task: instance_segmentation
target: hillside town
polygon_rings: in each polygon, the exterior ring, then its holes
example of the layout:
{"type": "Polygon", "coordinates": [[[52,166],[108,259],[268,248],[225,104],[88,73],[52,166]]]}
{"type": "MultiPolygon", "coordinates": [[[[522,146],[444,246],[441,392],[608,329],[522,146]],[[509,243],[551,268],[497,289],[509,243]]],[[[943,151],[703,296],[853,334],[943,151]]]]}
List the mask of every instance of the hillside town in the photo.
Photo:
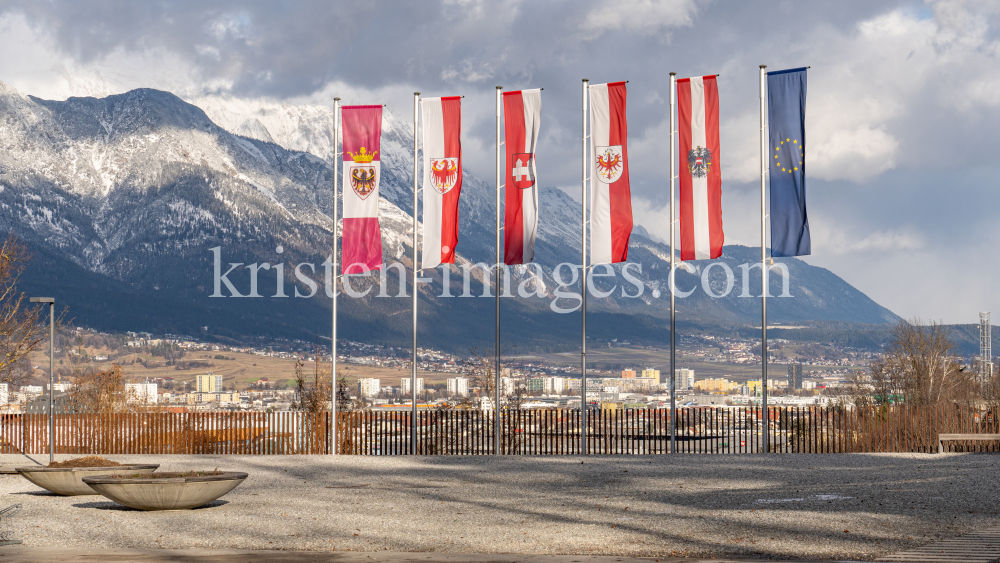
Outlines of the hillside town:
{"type": "MultiPolygon", "coordinates": [[[[316,357],[329,378],[328,347],[298,340],[278,340],[256,345],[231,345],[187,336],[138,332],[115,334],[77,328],[56,341],[63,345],[54,351],[59,359],[53,387],[57,412],[73,392],[74,381],[83,372],[93,373],[117,365],[124,367],[126,400],[137,408],[155,408],[181,412],[216,411],[282,411],[296,409],[302,400],[291,373],[295,364],[316,366],[316,357]],[[212,368],[238,357],[273,361],[274,372],[244,380],[216,374],[212,368]],[[142,371],[171,369],[176,375],[143,375],[142,371]]],[[[675,399],[678,406],[743,406],[761,403],[760,348],[753,340],[707,335],[681,338],[675,399]]],[[[768,391],[772,404],[804,405],[829,404],[847,391],[856,370],[864,369],[877,352],[841,347],[794,344],[780,339],[774,341],[770,361],[768,391]]],[[[410,350],[343,340],[338,348],[338,367],[344,394],[357,407],[390,410],[411,408],[410,350]]],[[[500,393],[525,409],[580,408],[579,364],[561,361],[556,357],[504,357],[500,393]]],[[[494,407],[484,382],[470,372],[480,359],[428,348],[418,348],[417,408],[444,409],[451,408],[488,410],[494,407]]],[[[670,408],[670,374],[657,366],[636,364],[597,364],[587,370],[587,403],[592,408],[670,408]]],[[[37,363],[23,385],[0,384],[0,411],[44,412],[48,387],[47,363],[37,363]]],[[[643,353],[655,357],[659,351],[610,340],[603,345],[617,354],[643,353]]]]}

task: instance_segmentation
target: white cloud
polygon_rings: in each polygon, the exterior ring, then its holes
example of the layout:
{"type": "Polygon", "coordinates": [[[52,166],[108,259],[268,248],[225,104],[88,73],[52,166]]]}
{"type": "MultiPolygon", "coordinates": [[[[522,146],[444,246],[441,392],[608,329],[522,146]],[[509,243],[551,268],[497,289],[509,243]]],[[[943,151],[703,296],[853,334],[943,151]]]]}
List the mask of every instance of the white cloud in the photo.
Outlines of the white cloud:
{"type": "Polygon", "coordinates": [[[606,31],[623,29],[638,31],[644,33],[653,33],[665,27],[691,26],[698,7],[693,0],[620,0],[615,2],[597,2],[584,17],[581,28],[599,35],[606,31]]]}

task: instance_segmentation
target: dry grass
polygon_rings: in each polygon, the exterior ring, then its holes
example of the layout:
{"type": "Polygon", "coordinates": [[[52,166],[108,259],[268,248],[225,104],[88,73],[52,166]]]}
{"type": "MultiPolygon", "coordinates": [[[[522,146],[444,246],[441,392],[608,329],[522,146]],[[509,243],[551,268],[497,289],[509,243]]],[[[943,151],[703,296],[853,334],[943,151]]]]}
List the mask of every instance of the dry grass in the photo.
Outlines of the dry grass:
{"type": "Polygon", "coordinates": [[[76,458],[60,462],[52,462],[47,467],[58,468],[100,467],[108,467],[121,466],[123,464],[98,456],[85,456],[87,457],[76,458]]]}

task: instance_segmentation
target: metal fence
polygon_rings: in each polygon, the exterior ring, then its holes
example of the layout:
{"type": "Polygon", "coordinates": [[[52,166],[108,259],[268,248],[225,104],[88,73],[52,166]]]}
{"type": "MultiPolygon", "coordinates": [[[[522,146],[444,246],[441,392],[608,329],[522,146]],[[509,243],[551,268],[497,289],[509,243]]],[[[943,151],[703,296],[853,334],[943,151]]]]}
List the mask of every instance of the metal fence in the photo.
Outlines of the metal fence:
{"type": "MultiPolygon", "coordinates": [[[[679,407],[673,441],[677,452],[731,454],[765,452],[794,453],[937,452],[938,433],[1000,433],[995,411],[943,405],[930,407],[888,407],[864,409],[829,407],[771,407],[766,410],[759,407],[679,407]]],[[[58,414],[55,421],[55,452],[65,454],[330,454],[330,413],[293,412],[226,412],[180,413],[148,412],[113,414],[58,414]]],[[[469,410],[418,411],[416,444],[410,441],[411,413],[402,411],[370,411],[338,414],[338,453],[353,455],[493,455],[493,413],[469,410]]],[[[589,410],[587,418],[587,453],[641,455],[671,452],[670,411],[659,409],[589,410]]],[[[501,453],[517,455],[564,455],[580,453],[580,410],[501,410],[501,453]]],[[[40,414],[0,414],[0,453],[48,453],[48,417],[40,414]]],[[[998,451],[996,442],[956,442],[946,444],[948,451],[998,451]]]]}

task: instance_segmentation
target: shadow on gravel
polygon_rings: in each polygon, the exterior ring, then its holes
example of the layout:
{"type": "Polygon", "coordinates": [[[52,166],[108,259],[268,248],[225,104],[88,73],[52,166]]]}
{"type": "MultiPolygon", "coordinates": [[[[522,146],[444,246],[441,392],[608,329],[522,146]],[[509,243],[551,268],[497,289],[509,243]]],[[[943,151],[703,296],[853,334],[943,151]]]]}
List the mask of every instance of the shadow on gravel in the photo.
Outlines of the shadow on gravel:
{"type": "MultiPolygon", "coordinates": [[[[78,508],[88,508],[100,510],[105,510],[125,512],[145,512],[133,508],[122,505],[112,501],[93,501],[95,502],[76,503],[71,506],[78,508]]],[[[186,510],[193,511],[198,511],[223,506],[230,502],[220,499],[199,507],[186,510]]],[[[165,512],[181,512],[179,509],[172,511],[162,511],[165,512]]],[[[160,511],[151,511],[155,513],[160,511]]]]}
{"type": "MultiPolygon", "coordinates": [[[[789,552],[780,544],[791,541],[801,546],[827,545],[827,556],[870,558],[926,544],[940,537],[954,537],[997,522],[1000,491],[990,477],[1000,465],[999,456],[824,454],[780,454],[710,455],[683,455],[525,458],[520,456],[488,457],[417,457],[403,470],[365,463],[365,477],[376,483],[371,492],[389,488],[399,495],[412,488],[411,500],[450,504],[460,512],[480,510],[503,516],[497,524],[515,524],[524,519],[541,524],[597,526],[645,535],[659,542],[682,546],[688,553],[745,557],[788,558],[789,552]],[[510,491],[509,495],[469,494],[463,486],[510,491]],[[689,522],[702,530],[698,539],[681,530],[689,522]],[[671,530],[670,520],[685,524],[671,530]]],[[[289,468],[288,480],[309,479],[308,471],[289,468]]]]}
{"type": "MultiPolygon", "coordinates": [[[[365,541],[364,526],[344,526],[331,515],[353,521],[357,513],[400,526],[379,539],[380,545],[394,552],[434,547],[443,552],[474,549],[479,539],[497,549],[496,530],[513,540],[532,531],[553,528],[543,536],[552,543],[535,548],[570,553],[624,548],[641,554],[729,557],[870,559],[997,524],[1000,507],[1000,491],[995,477],[1000,471],[1000,455],[745,454],[735,455],[679,454],[643,456],[598,455],[586,456],[377,457],[371,456],[215,456],[177,457],[185,465],[214,466],[237,465],[252,475],[244,486],[230,493],[233,514],[261,512],[274,518],[302,516],[312,533],[332,543],[365,541]],[[459,537],[434,546],[426,539],[438,533],[459,537]],[[415,516],[424,528],[414,533],[406,526],[415,516]],[[622,545],[622,532],[628,532],[635,543],[622,545]]],[[[288,542],[291,537],[262,521],[232,532],[254,541],[288,542]]],[[[83,502],[73,506],[112,510],[129,510],[113,503],[83,502]]]]}
{"type": "Polygon", "coordinates": [[[59,497],[63,496],[46,490],[42,490],[40,491],[24,491],[9,493],[15,495],[24,495],[44,497],[59,497]]]}

